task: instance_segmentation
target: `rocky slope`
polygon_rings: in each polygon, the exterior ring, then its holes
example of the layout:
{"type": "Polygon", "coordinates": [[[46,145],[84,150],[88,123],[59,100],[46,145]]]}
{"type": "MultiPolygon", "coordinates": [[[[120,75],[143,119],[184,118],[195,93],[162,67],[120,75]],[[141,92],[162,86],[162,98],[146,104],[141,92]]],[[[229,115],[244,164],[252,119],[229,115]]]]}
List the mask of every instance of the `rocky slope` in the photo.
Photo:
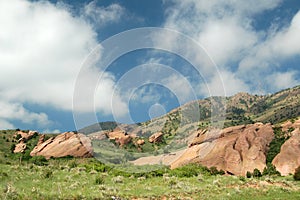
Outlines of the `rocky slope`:
{"type": "Polygon", "coordinates": [[[169,164],[172,169],[176,168],[189,163],[199,163],[205,166],[210,167],[214,166],[221,170],[221,169],[229,174],[240,175],[245,175],[247,171],[251,172],[256,168],[262,171],[266,166],[266,154],[268,149],[268,145],[272,140],[274,136],[273,130],[271,124],[256,123],[256,124],[238,126],[226,128],[222,130],[214,129],[207,131],[200,131],[191,142],[186,150],[167,155],[163,159],[161,155],[154,158],[149,156],[149,159],[141,158],[132,163],[138,164],[149,163],[152,159],[155,163],[158,160],[165,160],[164,164],[169,164]]]}

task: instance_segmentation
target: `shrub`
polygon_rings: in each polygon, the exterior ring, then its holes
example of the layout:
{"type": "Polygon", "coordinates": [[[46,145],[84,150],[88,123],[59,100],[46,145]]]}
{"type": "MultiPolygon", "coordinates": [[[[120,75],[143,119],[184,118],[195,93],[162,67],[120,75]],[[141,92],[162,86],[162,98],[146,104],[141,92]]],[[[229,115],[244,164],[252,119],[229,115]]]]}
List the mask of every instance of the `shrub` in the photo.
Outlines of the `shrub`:
{"type": "Polygon", "coordinates": [[[270,175],[268,176],[272,175],[276,175],[281,176],[280,172],[276,170],[276,167],[271,163],[267,163],[267,167],[264,168],[262,175],[270,175]]]}
{"type": "Polygon", "coordinates": [[[256,177],[257,178],[262,176],[261,172],[256,168],[255,168],[253,172],[253,177],[256,177]]]}
{"type": "Polygon", "coordinates": [[[239,180],[243,182],[247,181],[246,180],[244,176],[239,176],[239,180]]]}
{"type": "Polygon", "coordinates": [[[252,177],[252,173],[248,171],[247,170],[246,176],[247,178],[251,178],[252,177]]]}
{"type": "Polygon", "coordinates": [[[44,177],[42,178],[47,178],[47,179],[52,177],[53,176],[53,172],[52,171],[48,169],[48,170],[45,171],[42,176],[44,177]]]}
{"type": "Polygon", "coordinates": [[[293,180],[299,181],[300,179],[300,166],[297,168],[296,168],[293,178],[295,179],[293,180]]]}
{"type": "Polygon", "coordinates": [[[288,139],[289,139],[284,132],[283,133],[281,127],[275,127],[274,129],[274,133],[275,135],[273,139],[269,145],[269,149],[267,153],[266,162],[270,164],[275,157],[280,151],[282,144],[288,139]]]}
{"type": "Polygon", "coordinates": [[[13,153],[14,150],[16,145],[15,144],[11,144],[10,151],[13,153]]]}
{"type": "Polygon", "coordinates": [[[223,175],[226,173],[222,170],[219,171],[216,167],[212,166],[214,167],[210,167],[209,170],[211,175],[223,175]]]}
{"type": "Polygon", "coordinates": [[[96,176],[95,183],[95,184],[102,185],[100,184],[104,184],[104,178],[102,176],[98,176],[97,178],[96,176]]]}
{"type": "Polygon", "coordinates": [[[181,177],[190,177],[197,176],[199,173],[202,174],[210,175],[211,174],[209,169],[206,167],[202,166],[198,164],[190,164],[183,166],[170,171],[170,175],[172,176],[181,177]]]}
{"type": "Polygon", "coordinates": [[[70,169],[71,168],[73,168],[77,167],[77,164],[75,160],[73,161],[69,164],[70,169]]]}
{"type": "Polygon", "coordinates": [[[46,158],[42,156],[35,156],[30,159],[32,163],[36,165],[43,166],[48,164],[48,162],[46,158]]]}
{"type": "Polygon", "coordinates": [[[18,140],[23,137],[19,134],[17,135],[16,136],[16,140],[18,140]]]}

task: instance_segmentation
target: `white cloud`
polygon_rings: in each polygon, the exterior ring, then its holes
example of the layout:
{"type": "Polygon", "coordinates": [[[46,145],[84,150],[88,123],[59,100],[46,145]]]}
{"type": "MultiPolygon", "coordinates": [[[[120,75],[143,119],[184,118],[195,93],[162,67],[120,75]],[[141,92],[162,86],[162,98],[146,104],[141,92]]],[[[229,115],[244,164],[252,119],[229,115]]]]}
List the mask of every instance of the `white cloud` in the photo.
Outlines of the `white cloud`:
{"type": "Polygon", "coordinates": [[[15,129],[15,126],[11,123],[6,120],[0,118],[0,129],[4,130],[9,129],[15,129]]]}
{"type": "Polygon", "coordinates": [[[171,91],[173,92],[173,93],[180,102],[182,104],[183,104],[189,101],[195,100],[196,95],[195,92],[196,92],[193,87],[192,83],[186,78],[177,74],[170,74],[170,76],[162,80],[162,84],[166,87],[171,91]]]}
{"type": "Polygon", "coordinates": [[[106,7],[101,6],[97,6],[97,1],[93,0],[95,1],[92,1],[84,7],[83,12],[84,16],[87,18],[91,19],[97,26],[99,29],[99,26],[103,26],[108,23],[118,22],[121,18],[121,17],[125,15],[125,8],[124,8],[118,4],[112,4],[106,7]]]}
{"type": "Polygon", "coordinates": [[[220,74],[215,74],[215,76],[211,79],[207,83],[199,85],[199,90],[202,95],[211,96],[219,96],[220,94],[224,94],[224,90],[225,90],[225,94],[226,96],[230,96],[242,91],[249,91],[249,89],[246,83],[242,80],[237,77],[235,73],[228,71],[219,71],[220,74]],[[221,79],[219,77],[220,75],[221,79]]]}
{"type": "Polygon", "coordinates": [[[286,88],[292,87],[299,83],[296,78],[297,78],[297,72],[295,71],[290,71],[288,72],[276,72],[272,74],[267,76],[266,79],[266,80],[268,84],[273,86],[277,91],[281,89],[286,88]]]}
{"type": "Polygon", "coordinates": [[[300,56],[300,37],[299,39],[300,31],[300,10],[294,17],[291,23],[288,27],[271,34],[271,36],[265,41],[253,48],[250,55],[241,61],[240,66],[240,70],[245,70],[245,71],[260,67],[261,68],[267,68],[272,67],[271,64],[274,63],[278,63],[279,61],[287,59],[293,56],[300,56]]]}
{"type": "Polygon", "coordinates": [[[37,113],[31,112],[24,108],[22,104],[16,103],[9,103],[0,101],[1,112],[0,113],[0,128],[4,129],[8,127],[13,128],[13,125],[8,121],[13,120],[17,120],[22,122],[23,123],[28,124],[32,124],[34,123],[39,125],[37,126],[43,126],[50,125],[52,121],[50,121],[45,113],[37,113]]]}
{"type": "MultiPolygon", "coordinates": [[[[298,36],[300,35],[300,12],[294,16],[290,26],[279,29],[275,29],[272,25],[269,30],[257,31],[253,26],[254,16],[268,10],[272,10],[281,4],[281,0],[263,2],[258,0],[250,1],[242,1],[236,0],[222,1],[214,0],[210,1],[198,0],[189,0],[183,1],[167,0],[164,2],[172,2],[166,12],[167,19],[164,24],[165,27],[174,29],[190,36],[203,46],[218,67],[224,83],[227,96],[240,91],[253,92],[257,92],[258,82],[262,82],[269,90],[281,89],[286,86],[292,86],[300,82],[294,75],[289,82],[285,81],[279,84],[272,84],[264,79],[267,75],[274,76],[273,73],[280,68],[284,68],[282,62],[294,56],[299,56],[300,52],[300,40],[298,36]]],[[[206,86],[202,85],[201,95],[207,95],[207,89],[210,89],[212,95],[223,95],[222,82],[219,78],[215,68],[210,66],[206,67],[202,63],[204,73],[202,74],[207,82],[206,86]],[[212,88],[205,88],[207,86],[212,88]]],[[[182,49],[186,52],[192,52],[195,50],[190,47],[177,42],[177,38],[160,35],[157,39],[160,44],[164,44],[175,49],[182,49]]],[[[201,64],[201,59],[199,55],[195,54],[197,62],[201,64]]],[[[291,76],[292,73],[288,72],[285,76],[291,76]]]]}
{"type": "MultiPolygon", "coordinates": [[[[48,119],[44,113],[34,113],[27,110],[23,106],[25,103],[34,104],[70,111],[72,110],[72,102],[74,85],[82,63],[91,50],[98,44],[97,39],[97,34],[92,25],[87,22],[84,16],[74,16],[65,6],[55,5],[45,1],[30,2],[23,0],[12,0],[8,1],[0,1],[0,71],[0,96],[2,103],[5,103],[6,107],[17,113],[8,113],[8,115],[4,115],[2,110],[2,119],[10,122],[2,125],[10,128],[14,120],[20,120],[25,123],[38,122],[46,122],[48,119]]],[[[103,24],[107,21],[115,21],[119,19],[114,17],[120,9],[116,3],[101,10],[87,10],[88,13],[96,16],[97,12],[103,13],[100,17],[103,24]]],[[[100,103],[99,109],[106,109],[111,106],[108,100],[100,103]]],[[[102,96],[112,96],[112,86],[107,89],[102,91],[102,96]]],[[[111,85],[114,80],[107,78],[106,84],[111,85]]],[[[94,6],[93,2],[87,6],[94,6]]],[[[95,75],[94,71],[88,74],[95,75]]],[[[95,74],[101,74],[97,70],[95,74]]]]}

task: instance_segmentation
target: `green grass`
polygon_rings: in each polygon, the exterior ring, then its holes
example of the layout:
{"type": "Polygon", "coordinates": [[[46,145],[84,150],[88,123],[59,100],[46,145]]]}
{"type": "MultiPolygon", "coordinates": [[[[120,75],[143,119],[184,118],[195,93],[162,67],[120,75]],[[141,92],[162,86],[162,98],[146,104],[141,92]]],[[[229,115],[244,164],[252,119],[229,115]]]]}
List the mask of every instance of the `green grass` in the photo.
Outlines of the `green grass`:
{"type": "MultiPolygon", "coordinates": [[[[292,176],[285,177],[275,176],[265,176],[257,178],[250,178],[231,176],[212,175],[214,171],[193,163],[173,170],[163,166],[147,166],[119,165],[119,167],[105,165],[93,158],[85,159],[77,159],[69,157],[46,160],[41,157],[37,157],[25,159],[26,154],[12,154],[10,150],[10,145],[13,144],[13,136],[14,130],[9,131],[0,131],[0,199],[111,199],[118,196],[122,199],[160,199],[164,198],[171,199],[300,199],[300,181],[294,181],[292,176]]],[[[27,151],[28,152],[32,149],[38,138],[35,138],[27,151]]],[[[116,152],[117,157],[121,152],[116,152]]]]}
{"type": "Polygon", "coordinates": [[[177,170],[191,170],[196,172],[189,177],[178,175],[167,169],[162,170],[161,172],[147,177],[141,174],[137,176],[133,173],[129,176],[122,175],[114,173],[114,170],[94,170],[98,166],[103,165],[92,159],[69,159],[50,160],[47,166],[39,166],[25,161],[21,164],[0,164],[0,199],[110,199],[114,196],[124,199],[130,199],[134,198],[149,199],[149,198],[158,199],[163,197],[181,199],[193,198],[194,199],[299,199],[300,195],[299,191],[300,187],[300,182],[293,181],[292,177],[264,177],[257,179],[232,176],[209,175],[205,170],[201,169],[195,170],[196,165],[177,170]]]}

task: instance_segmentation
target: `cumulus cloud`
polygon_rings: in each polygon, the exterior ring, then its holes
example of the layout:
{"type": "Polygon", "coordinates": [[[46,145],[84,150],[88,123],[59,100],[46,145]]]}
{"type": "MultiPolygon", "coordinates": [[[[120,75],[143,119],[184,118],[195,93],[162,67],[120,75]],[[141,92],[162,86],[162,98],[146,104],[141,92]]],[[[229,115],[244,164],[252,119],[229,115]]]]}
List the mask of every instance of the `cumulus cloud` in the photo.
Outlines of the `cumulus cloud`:
{"type": "Polygon", "coordinates": [[[17,120],[22,122],[23,123],[28,124],[32,124],[34,123],[41,127],[43,126],[50,125],[51,121],[50,121],[45,113],[37,113],[31,112],[26,109],[19,103],[9,103],[1,101],[0,102],[1,111],[0,114],[0,124],[5,128],[13,128],[12,124],[7,121],[12,120],[17,120]]]}
{"type": "Polygon", "coordinates": [[[98,28],[107,24],[107,23],[111,23],[118,22],[121,18],[126,13],[124,8],[118,4],[115,3],[110,5],[106,7],[101,6],[97,6],[97,1],[94,0],[89,3],[84,7],[83,12],[84,17],[87,18],[93,22],[98,28]]]}
{"type": "Polygon", "coordinates": [[[299,39],[300,31],[300,10],[293,18],[289,26],[271,34],[266,41],[264,41],[253,48],[250,54],[245,58],[241,61],[239,67],[242,72],[248,73],[249,70],[256,69],[267,69],[276,66],[280,61],[285,60],[294,56],[300,56],[300,37],[299,39]]]}
{"type": "Polygon", "coordinates": [[[266,75],[266,80],[269,85],[273,85],[273,87],[277,90],[279,90],[283,88],[287,88],[295,86],[297,84],[299,84],[299,82],[297,79],[297,72],[295,71],[290,71],[286,72],[276,72],[271,74],[267,76],[266,75]]]}
{"type": "MultiPolygon", "coordinates": [[[[275,29],[272,27],[257,31],[253,26],[254,17],[262,12],[273,9],[279,6],[282,2],[281,0],[260,2],[259,0],[249,1],[240,1],[236,0],[224,1],[213,0],[208,2],[203,0],[188,0],[184,1],[166,0],[165,3],[172,2],[166,12],[167,18],[163,25],[167,28],[171,28],[181,32],[191,37],[202,46],[217,65],[224,84],[227,96],[239,91],[256,92],[258,85],[262,83],[269,91],[277,90],[299,84],[294,71],[283,73],[281,77],[289,78],[289,81],[284,81],[279,84],[273,84],[265,79],[266,75],[271,79],[281,75],[276,71],[286,71],[282,63],[288,59],[299,55],[300,42],[298,37],[299,33],[300,13],[295,15],[289,26],[275,29]]],[[[222,95],[222,81],[217,77],[218,75],[213,67],[203,67],[205,79],[207,83],[198,85],[202,95],[222,95]]],[[[193,49],[178,42],[176,38],[160,36],[156,38],[160,43],[164,43],[174,49],[180,48],[187,52],[192,52],[193,49]]],[[[199,64],[202,59],[198,59],[199,64]]]]}
{"type": "MultiPolygon", "coordinates": [[[[0,128],[13,127],[13,120],[20,120],[24,123],[38,122],[46,126],[48,119],[46,113],[35,113],[31,112],[24,107],[24,103],[35,104],[70,111],[72,110],[72,101],[74,86],[77,76],[81,68],[81,64],[86,57],[95,46],[98,45],[97,34],[91,24],[87,22],[85,16],[75,16],[64,6],[55,5],[45,1],[32,2],[23,0],[12,0],[8,1],[0,1],[0,22],[1,26],[0,37],[0,96],[1,100],[5,105],[6,110],[1,109],[0,128]],[[7,112],[10,108],[11,112],[7,112]]],[[[97,12],[104,14],[100,16],[103,24],[107,21],[116,21],[119,17],[114,17],[121,8],[116,4],[103,8],[92,11],[95,3],[91,2],[86,8],[86,13],[90,16],[97,16],[97,12]]],[[[112,94],[111,88],[102,91],[102,96],[108,96],[112,94]]],[[[99,109],[109,107],[108,101],[100,102],[99,109]]],[[[110,85],[113,79],[107,78],[106,84],[110,85]]],[[[95,72],[100,74],[100,70],[95,72]]]]}

